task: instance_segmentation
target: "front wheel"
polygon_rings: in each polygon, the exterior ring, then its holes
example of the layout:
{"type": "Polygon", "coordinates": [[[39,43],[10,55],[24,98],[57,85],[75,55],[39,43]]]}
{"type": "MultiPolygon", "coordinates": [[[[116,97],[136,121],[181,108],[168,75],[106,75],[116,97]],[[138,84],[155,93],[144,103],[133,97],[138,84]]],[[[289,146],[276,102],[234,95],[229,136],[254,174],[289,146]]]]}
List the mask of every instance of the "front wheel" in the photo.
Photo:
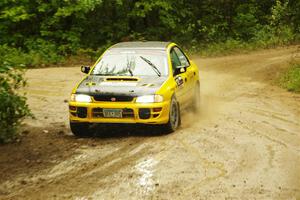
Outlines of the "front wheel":
{"type": "Polygon", "coordinates": [[[168,133],[174,132],[179,126],[180,124],[180,111],[178,103],[174,97],[173,97],[170,104],[169,116],[169,120],[168,123],[164,125],[167,132],[168,133]]]}
{"type": "Polygon", "coordinates": [[[88,137],[92,136],[91,130],[88,123],[78,123],[70,122],[70,127],[73,134],[78,137],[88,137]]]}

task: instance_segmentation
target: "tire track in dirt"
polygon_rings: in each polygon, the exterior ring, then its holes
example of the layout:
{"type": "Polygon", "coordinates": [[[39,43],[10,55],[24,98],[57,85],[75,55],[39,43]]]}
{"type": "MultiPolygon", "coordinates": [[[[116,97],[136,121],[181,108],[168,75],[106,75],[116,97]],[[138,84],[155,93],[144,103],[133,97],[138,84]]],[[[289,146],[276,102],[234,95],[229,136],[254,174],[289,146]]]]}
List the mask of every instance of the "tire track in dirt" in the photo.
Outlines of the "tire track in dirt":
{"type": "MultiPolygon", "coordinates": [[[[112,172],[117,171],[121,167],[127,164],[130,164],[130,161],[134,161],[138,157],[143,155],[143,152],[147,152],[147,148],[144,147],[137,151],[132,154],[130,153],[143,144],[144,139],[140,138],[141,139],[133,139],[133,141],[129,140],[129,142],[125,143],[123,147],[116,149],[112,152],[110,152],[103,156],[103,151],[105,151],[103,148],[99,149],[83,149],[79,150],[79,155],[63,162],[53,168],[53,169],[43,172],[30,180],[27,180],[28,184],[25,190],[18,191],[21,193],[26,194],[29,190],[29,196],[35,193],[37,183],[39,186],[39,191],[48,190],[54,185],[55,189],[59,184],[63,185],[62,190],[66,189],[65,182],[69,186],[67,187],[76,188],[76,182],[82,182],[81,178],[82,179],[85,175],[85,171],[89,172],[94,169],[100,167],[101,174],[98,176],[103,177],[111,175],[110,171],[112,172]],[[128,162],[121,161],[117,159],[121,157],[126,160],[128,159],[128,162]],[[74,180],[74,177],[78,177],[78,178],[74,180]],[[128,143],[133,144],[128,146],[128,143]],[[43,180],[41,184],[40,180],[43,180]]],[[[10,197],[16,198],[14,197],[19,194],[13,194],[10,197]]],[[[108,146],[108,150],[112,150],[112,148],[108,146]]],[[[23,178],[19,178],[19,180],[23,180],[23,178]]],[[[9,183],[5,184],[3,185],[9,185],[9,183]]],[[[44,193],[48,193],[46,192],[40,194],[43,195],[44,193]]],[[[43,196],[39,197],[42,198],[43,196]]]]}

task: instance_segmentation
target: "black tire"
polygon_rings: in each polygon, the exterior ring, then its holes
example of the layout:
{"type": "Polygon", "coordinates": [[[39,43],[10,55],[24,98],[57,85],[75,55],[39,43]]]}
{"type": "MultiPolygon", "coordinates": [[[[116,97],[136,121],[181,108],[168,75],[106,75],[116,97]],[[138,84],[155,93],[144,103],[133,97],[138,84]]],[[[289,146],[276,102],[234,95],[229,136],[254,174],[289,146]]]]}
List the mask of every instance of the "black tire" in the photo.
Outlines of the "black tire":
{"type": "Polygon", "coordinates": [[[169,115],[169,119],[168,123],[164,125],[164,128],[167,133],[171,133],[175,131],[180,125],[181,122],[180,111],[179,105],[177,101],[176,102],[176,98],[172,97],[170,105],[169,115]]]}
{"type": "Polygon", "coordinates": [[[197,84],[194,90],[192,105],[192,108],[193,112],[197,114],[198,112],[199,114],[200,108],[200,101],[201,103],[200,96],[200,89],[199,84],[197,84]]]}
{"type": "Polygon", "coordinates": [[[92,134],[89,123],[76,123],[70,122],[70,127],[73,134],[77,137],[88,137],[92,136],[92,134]]]}

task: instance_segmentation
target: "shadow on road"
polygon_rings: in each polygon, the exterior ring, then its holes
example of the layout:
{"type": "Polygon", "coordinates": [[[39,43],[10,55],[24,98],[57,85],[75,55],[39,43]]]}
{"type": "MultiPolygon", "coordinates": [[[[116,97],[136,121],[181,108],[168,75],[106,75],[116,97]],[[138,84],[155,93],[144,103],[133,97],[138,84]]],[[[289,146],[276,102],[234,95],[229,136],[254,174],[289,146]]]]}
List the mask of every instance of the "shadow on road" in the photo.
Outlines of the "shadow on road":
{"type": "Polygon", "coordinates": [[[144,137],[161,136],[165,135],[168,133],[160,126],[141,125],[115,124],[103,125],[95,124],[97,125],[93,125],[92,129],[93,137],[100,138],[118,138],[134,136],[140,137],[144,137]]]}

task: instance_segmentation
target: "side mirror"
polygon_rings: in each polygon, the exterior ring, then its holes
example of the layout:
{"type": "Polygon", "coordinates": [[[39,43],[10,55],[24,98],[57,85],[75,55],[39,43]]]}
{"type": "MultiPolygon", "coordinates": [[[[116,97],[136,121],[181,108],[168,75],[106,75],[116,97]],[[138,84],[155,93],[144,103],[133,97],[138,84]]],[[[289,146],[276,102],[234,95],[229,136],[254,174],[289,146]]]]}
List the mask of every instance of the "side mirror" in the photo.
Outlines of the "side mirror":
{"type": "Polygon", "coordinates": [[[186,67],[182,67],[181,69],[180,67],[180,73],[184,73],[186,71],[185,68],[186,67]]]}
{"type": "Polygon", "coordinates": [[[186,72],[186,66],[176,66],[176,68],[174,74],[175,75],[176,75],[186,72]]]}
{"type": "Polygon", "coordinates": [[[81,66],[81,72],[86,73],[84,74],[88,74],[90,70],[90,67],[88,66],[81,66]]]}

